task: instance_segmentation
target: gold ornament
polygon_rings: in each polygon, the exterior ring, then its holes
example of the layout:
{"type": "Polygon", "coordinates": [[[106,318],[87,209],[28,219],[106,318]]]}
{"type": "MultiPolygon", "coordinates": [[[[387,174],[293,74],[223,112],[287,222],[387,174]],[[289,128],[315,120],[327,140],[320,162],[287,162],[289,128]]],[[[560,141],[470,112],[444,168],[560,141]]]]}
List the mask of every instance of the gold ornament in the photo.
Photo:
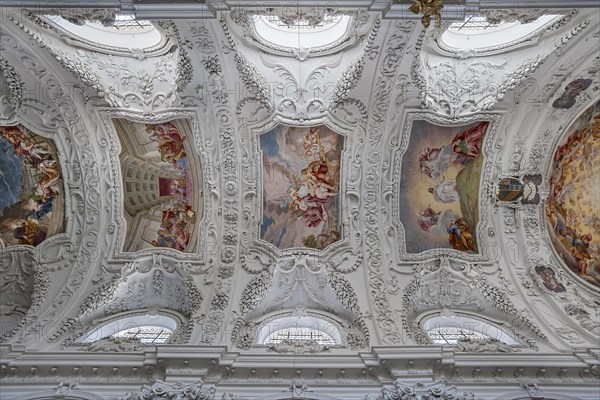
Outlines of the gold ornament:
{"type": "Polygon", "coordinates": [[[413,0],[414,4],[408,9],[415,14],[423,13],[423,16],[421,20],[424,27],[428,28],[430,24],[431,18],[433,15],[435,18],[435,25],[438,29],[441,25],[441,16],[440,12],[443,7],[442,0],[413,0]]]}

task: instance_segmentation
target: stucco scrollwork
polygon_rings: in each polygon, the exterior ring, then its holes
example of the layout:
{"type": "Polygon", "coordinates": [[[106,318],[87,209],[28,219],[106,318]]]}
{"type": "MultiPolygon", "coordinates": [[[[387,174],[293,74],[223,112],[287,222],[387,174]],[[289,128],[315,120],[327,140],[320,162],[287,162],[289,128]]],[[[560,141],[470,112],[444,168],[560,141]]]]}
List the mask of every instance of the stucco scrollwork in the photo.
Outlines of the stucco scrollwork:
{"type": "MultiPolygon", "coordinates": [[[[419,344],[429,344],[433,341],[414,320],[421,313],[427,310],[446,309],[461,309],[479,313],[485,311],[489,316],[490,308],[495,309],[495,315],[503,320],[507,326],[520,327],[512,332],[519,340],[531,347],[537,348],[536,341],[532,339],[530,334],[534,334],[538,339],[547,340],[547,338],[525,312],[517,309],[512,301],[505,292],[488,282],[480,266],[476,264],[471,264],[458,260],[452,260],[444,256],[439,260],[415,265],[415,279],[407,286],[403,297],[402,318],[408,334],[419,344]]],[[[499,346],[496,351],[504,351],[499,346]]]]}
{"type": "Polygon", "coordinates": [[[150,386],[144,385],[139,393],[130,393],[121,399],[124,400],[189,400],[196,399],[211,400],[215,398],[215,388],[209,385],[205,385],[203,381],[199,380],[193,383],[189,383],[177,382],[169,383],[158,380],[150,386]]]}
{"type": "Polygon", "coordinates": [[[482,262],[489,260],[491,256],[488,252],[490,239],[487,234],[489,226],[489,215],[491,206],[489,193],[493,193],[493,179],[494,171],[493,148],[500,118],[500,114],[490,113],[484,113],[475,115],[458,117],[453,119],[427,112],[416,112],[408,111],[405,115],[399,139],[395,148],[391,148],[393,164],[393,203],[391,209],[393,220],[393,224],[397,227],[399,244],[398,251],[400,260],[410,262],[426,260],[431,257],[445,256],[462,259],[466,261],[475,261],[482,262]],[[405,229],[400,219],[400,188],[402,173],[403,159],[408,148],[411,137],[411,131],[413,123],[422,120],[440,126],[461,126],[480,121],[489,121],[489,125],[486,131],[481,147],[481,152],[484,157],[480,175],[481,188],[479,188],[478,209],[479,221],[475,223],[476,229],[478,253],[474,254],[447,248],[428,249],[417,253],[409,253],[405,229]]]}
{"type": "Polygon", "coordinates": [[[143,343],[136,339],[125,337],[117,337],[111,336],[109,337],[102,338],[94,342],[88,346],[81,347],[82,350],[86,350],[92,352],[123,352],[142,351],[144,347],[143,343]]]}
{"type": "Polygon", "coordinates": [[[400,379],[394,381],[394,388],[390,389],[386,388],[382,389],[383,396],[383,400],[426,400],[443,399],[466,400],[474,400],[475,398],[474,393],[468,392],[460,393],[455,386],[446,386],[442,381],[437,381],[427,385],[412,385],[403,383],[400,379]]]}

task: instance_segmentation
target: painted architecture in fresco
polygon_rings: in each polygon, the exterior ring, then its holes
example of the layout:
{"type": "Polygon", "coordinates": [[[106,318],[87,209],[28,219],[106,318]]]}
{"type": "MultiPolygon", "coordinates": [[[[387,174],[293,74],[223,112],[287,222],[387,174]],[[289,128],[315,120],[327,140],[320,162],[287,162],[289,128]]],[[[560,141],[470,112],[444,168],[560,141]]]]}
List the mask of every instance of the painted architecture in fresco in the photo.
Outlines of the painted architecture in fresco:
{"type": "Polygon", "coordinates": [[[127,222],[127,230],[124,251],[135,251],[155,247],[163,247],[183,251],[193,251],[193,241],[201,195],[199,180],[200,169],[199,162],[184,131],[190,131],[187,119],[155,124],[136,123],[122,119],[114,119],[114,123],[121,142],[122,151],[120,155],[121,169],[123,178],[125,215],[127,222]]]}
{"type": "Polygon", "coordinates": [[[0,127],[0,239],[7,245],[26,245],[37,246],[49,237],[64,231],[64,197],[62,176],[57,154],[53,142],[16,126],[0,127]]]}
{"type": "Polygon", "coordinates": [[[263,163],[263,218],[259,237],[280,249],[299,247],[323,249],[340,239],[339,190],[341,157],[343,146],[343,137],[323,125],[308,128],[292,127],[280,125],[259,136],[263,163]]]}
{"type": "Polygon", "coordinates": [[[586,111],[569,127],[566,137],[560,142],[554,155],[550,179],[550,192],[547,200],[546,211],[548,230],[555,249],[570,269],[591,283],[600,286],[600,208],[598,204],[600,193],[599,179],[600,173],[600,101],[586,111]]]}
{"type": "Polygon", "coordinates": [[[482,144],[490,121],[482,121],[459,127],[438,126],[424,120],[414,120],[412,125],[408,147],[402,158],[402,175],[399,197],[399,215],[406,234],[406,252],[414,254],[436,248],[450,248],[465,252],[477,252],[476,226],[479,220],[479,183],[483,161],[482,144]]]}

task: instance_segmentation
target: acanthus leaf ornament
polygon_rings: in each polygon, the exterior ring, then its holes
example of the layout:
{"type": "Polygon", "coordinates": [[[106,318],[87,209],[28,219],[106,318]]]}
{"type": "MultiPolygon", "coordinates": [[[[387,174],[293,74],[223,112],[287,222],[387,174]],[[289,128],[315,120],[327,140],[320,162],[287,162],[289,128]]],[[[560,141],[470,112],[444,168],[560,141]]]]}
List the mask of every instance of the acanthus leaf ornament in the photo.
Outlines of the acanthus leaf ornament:
{"type": "Polygon", "coordinates": [[[185,400],[198,399],[213,400],[215,397],[215,388],[212,386],[205,386],[202,380],[197,381],[193,383],[189,383],[177,382],[169,383],[158,380],[150,386],[144,385],[139,393],[130,393],[121,400],[185,400]]]}
{"type": "Polygon", "coordinates": [[[443,382],[439,381],[434,382],[427,385],[412,385],[407,383],[403,383],[400,379],[394,381],[394,389],[382,388],[383,400],[440,400],[444,399],[461,400],[474,400],[476,396],[471,392],[460,393],[455,386],[446,386],[443,382]]]}

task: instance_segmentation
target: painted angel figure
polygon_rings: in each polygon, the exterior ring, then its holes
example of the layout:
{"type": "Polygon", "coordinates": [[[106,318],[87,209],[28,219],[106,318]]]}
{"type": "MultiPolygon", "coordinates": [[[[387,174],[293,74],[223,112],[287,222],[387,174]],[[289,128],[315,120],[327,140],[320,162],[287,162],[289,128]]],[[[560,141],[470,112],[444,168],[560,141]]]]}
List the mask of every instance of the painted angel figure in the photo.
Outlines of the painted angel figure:
{"type": "Polygon", "coordinates": [[[445,174],[449,166],[451,157],[453,157],[451,146],[444,146],[439,148],[424,148],[419,152],[418,156],[420,171],[429,177],[437,181],[445,174]]]}
{"type": "Polygon", "coordinates": [[[429,204],[426,209],[422,210],[417,213],[417,217],[418,223],[421,229],[425,231],[429,231],[431,227],[437,225],[439,217],[442,212],[437,212],[432,209],[429,204]]]}

